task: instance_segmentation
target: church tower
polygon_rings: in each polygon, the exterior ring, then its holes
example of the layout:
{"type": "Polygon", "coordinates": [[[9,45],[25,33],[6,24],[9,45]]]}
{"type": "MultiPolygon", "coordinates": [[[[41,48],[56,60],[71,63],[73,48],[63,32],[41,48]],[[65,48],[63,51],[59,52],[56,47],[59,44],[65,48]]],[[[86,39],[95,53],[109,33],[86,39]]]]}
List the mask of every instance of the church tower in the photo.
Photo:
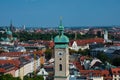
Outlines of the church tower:
{"type": "Polygon", "coordinates": [[[68,37],[64,35],[64,28],[62,24],[62,20],[60,20],[60,24],[58,29],[59,33],[54,39],[55,46],[54,46],[55,60],[55,67],[54,65],[55,69],[54,80],[69,80],[69,51],[68,47],[69,49],[68,43],[69,45],[69,38],[68,37]]]}

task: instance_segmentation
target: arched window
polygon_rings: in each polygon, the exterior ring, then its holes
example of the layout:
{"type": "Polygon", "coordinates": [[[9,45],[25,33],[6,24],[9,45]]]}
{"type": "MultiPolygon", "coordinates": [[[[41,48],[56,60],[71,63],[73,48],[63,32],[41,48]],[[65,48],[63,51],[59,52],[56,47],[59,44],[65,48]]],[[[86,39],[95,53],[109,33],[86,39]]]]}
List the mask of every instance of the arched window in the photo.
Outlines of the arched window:
{"type": "Polygon", "coordinates": [[[59,67],[59,71],[62,71],[62,64],[60,64],[59,67]]]}

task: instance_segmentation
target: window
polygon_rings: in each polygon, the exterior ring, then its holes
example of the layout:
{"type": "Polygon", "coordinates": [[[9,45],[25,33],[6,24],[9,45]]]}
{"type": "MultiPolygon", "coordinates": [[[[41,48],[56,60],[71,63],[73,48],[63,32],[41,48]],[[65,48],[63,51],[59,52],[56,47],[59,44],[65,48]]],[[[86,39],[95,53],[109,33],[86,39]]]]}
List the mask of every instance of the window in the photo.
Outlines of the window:
{"type": "Polygon", "coordinates": [[[105,73],[103,76],[106,77],[105,73]]]}
{"type": "Polygon", "coordinates": [[[58,60],[63,60],[61,58],[58,60]]]}
{"type": "Polygon", "coordinates": [[[60,64],[59,67],[59,71],[62,71],[62,64],[60,64]]]}
{"type": "Polygon", "coordinates": [[[42,71],[42,75],[44,75],[44,71],[42,71]]]}
{"type": "Polygon", "coordinates": [[[117,72],[120,73],[120,71],[117,72]]]}

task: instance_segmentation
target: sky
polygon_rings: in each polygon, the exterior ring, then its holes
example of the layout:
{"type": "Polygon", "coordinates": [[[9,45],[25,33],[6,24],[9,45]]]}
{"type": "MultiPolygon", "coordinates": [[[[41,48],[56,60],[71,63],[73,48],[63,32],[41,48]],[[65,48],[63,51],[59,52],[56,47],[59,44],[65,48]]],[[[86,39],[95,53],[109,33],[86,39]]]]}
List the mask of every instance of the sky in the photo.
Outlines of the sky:
{"type": "Polygon", "coordinates": [[[63,20],[63,25],[66,26],[107,26],[116,25],[120,25],[120,0],[0,0],[0,26],[9,26],[11,21],[12,21],[13,25],[18,27],[24,25],[28,27],[34,27],[32,26],[39,27],[37,26],[48,27],[55,27],[59,25],[60,16],[62,16],[63,20]]]}

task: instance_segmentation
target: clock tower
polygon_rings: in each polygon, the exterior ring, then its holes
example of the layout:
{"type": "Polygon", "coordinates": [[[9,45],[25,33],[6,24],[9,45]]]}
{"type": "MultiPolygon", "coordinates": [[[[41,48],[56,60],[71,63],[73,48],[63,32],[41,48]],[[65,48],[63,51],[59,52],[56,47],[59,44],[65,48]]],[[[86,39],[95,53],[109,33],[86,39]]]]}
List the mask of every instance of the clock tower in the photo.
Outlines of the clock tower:
{"type": "Polygon", "coordinates": [[[58,29],[59,33],[54,39],[55,47],[54,46],[55,60],[55,64],[54,68],[55,66],[54,80],[69,80],[69,49],[68,51],[69,45],[68,47],[69,42],[69,38],[68,37],[64,35],[64,28],[62,24],[62,20],[60,20],[60,24],[58,29]]]}

